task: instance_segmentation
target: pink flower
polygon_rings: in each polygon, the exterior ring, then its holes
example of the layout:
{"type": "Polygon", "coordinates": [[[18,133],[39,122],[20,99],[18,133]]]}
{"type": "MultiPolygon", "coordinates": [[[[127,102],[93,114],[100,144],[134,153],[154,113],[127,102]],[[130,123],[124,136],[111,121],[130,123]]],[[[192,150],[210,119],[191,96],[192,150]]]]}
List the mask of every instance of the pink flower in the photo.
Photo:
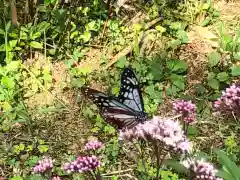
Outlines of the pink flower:
{"type": "Polygon", "coordinates": [[[238,116],[240,117],[240,85],[233,84],[228,88],[226,88],[226,90],[222,92],[222,96],[215,101],[214,103],[214,107],[216,111],[225,112],[223,113],[233,112],[238,116]]]}
{"type": "Polygon", "coordinates": [[[36,166],[34,167],[33,168],[33,172],[36,173],[42,173],[53,168],[53,160],[50,158],[46,158],[46,157],[44,158],[38,162],[36,166]]]}
{"type": "Polygon", "coordinates": [[[63,166],[63,170],[67,172],[67,173],[78,172],[85,172],[93,170],[99,167],[100,167],[100,162],[96,156],[80,156],[75,160],[71,162],[67,163],[66,162],[63,166]]]}
{"type": "Polygon", "coordinates": [[[202,159],[203,160],[190,160],[183,162],[184,166],[189,169],[190,173],[190,175],[191,179],[195,179],[210,180],[223,180],[222,178],[216,177],[217,170],[215,169],[213,165],[209,163],[202,159]]]}
{"type": "Polygon", "coordinates": [[[92,141],[91,141],[85,144],[84,149],[86,151],[99,149],[103,147],[105,145],[103,143],[96,140],[92,141]]]}
{"type": "Polygon", "coordinates": [[[54,176],[54,178],[53,176],[51,180],[60,180],[62,179],[58,176],[54,176]]]}
{"type": "Polygon", "coordinates": [[[169,148],[175,150],[173,151],[178,151],[183,152],[182,153],[191,151],[191,144],[187,139],[178,121],[167,119],[158,116],[154,116],[152,120],[144,122],[143,124],[139,124],[132,128],[121,131],[120,131],[119,135],[119,139],[122,140],[126,140],[130,141],[137,140],[143,140],[148,141],[155,145],[157,143],[166,148],[169,148]]]}
{"type": "Polygon", "coordinates": [[[193,101],[189,101],[179,100],[174,102],[173,103],[173,112],[179,114],[181,114],[183,118],[184,122],[188,123],[188,124],[192,122],[196,119],[196,105],[191,102],[193,101]]]}

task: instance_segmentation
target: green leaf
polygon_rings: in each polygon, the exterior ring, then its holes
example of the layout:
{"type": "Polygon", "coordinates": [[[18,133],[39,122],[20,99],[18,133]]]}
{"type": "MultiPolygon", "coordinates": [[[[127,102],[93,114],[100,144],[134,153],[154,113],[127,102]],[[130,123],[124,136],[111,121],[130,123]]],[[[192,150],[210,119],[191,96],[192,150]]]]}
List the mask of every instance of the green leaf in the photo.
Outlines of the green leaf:
{"type": "Polygon", "coordinates": [[[17,42],[17,40],[12,40],[10,41],[9,42],[9,47],[12,49],[16,46],[17,42]]]}
{"type": "Polygon", "coordinates": [[[13,79],[8,77],[9,76],[3,76],[1,80],[1,83],[9,89],[13,89],[15,85],[14,80],[13,79]]]}
{"type": "Polygon", "coordinates": [[[183,77],[183,76],[175,74],[172,74],[169,78],[173,84],[174,85],[181,90],[184,90],[185,88],[185,81],[183,77]]]}
{"type": "Polygon", "coordinates": [[[214,89],[217,90],[219,89],[219,81],[216,79],[209,79],[208,82],[208,86],[209,86],[214,89]]]}
{"type": "Polygon", "coordinates": [[[33,34],[32,37],[29,37],[33,40],[34,40],[42,35],[41,34],[40,32],[37,32],[33,34]]]}
{"type": "Polygon", "coordinates": [[[208,10],[210,8],[210,4],[208,3],[204,3],[202,7],[203,10],[208,10]]]}
{"type": "Polygon", "coordinates": [[[188,174],[188,170],[185,166],[181,164],[177,161],[173,160],[166,160],[165,159],[164,164],[173,168],[173,169],[179,173],[181,173],[188,174]]]}
{"type": "Polygon", "coordinates": [[[217,74],[217,79],[222,82],[225,82],[229,80],[229,76],[226,72],[222,72],[217,74]]]}
{"type": "Polygon", "coordinates": [[[185,61],[177,60],[168,60],[167,62],[167,66],[172,72],[181,73],[185,72],[187,70],[188,66],[188,65],[185,61]]]}
{"type": "Polygon", "coordinates": [[[82,38],[85,43],[89,41],[91,38],[91,33],[89,31],[85,31],[83,35],[80,36],[81,40],[82,38]]]}
{"type": "Polygon", "coordinates": [[[0,34],[5,35],[5,31],[2,29],[0,29],[0,34]]]}
{"type": "Polygon", "coordinates": [[[177,30],[177,38],[180,39],[182,43],[188,43],[188,36],[187,32],[183,30],[179,30],[178,32],[177,30]]]}
{"type": "Polygon", "coordinates": [[[24,179],[20,176],[14,176],[14,177],[9,180],[22,180],[24,179]]]}
{"type": "Polygon", "coordinates": [[[8,66],[5,66],[6,72],[6,73],[15,71],[19,69],[21,65],[21,61],[11,61],[11,62],[6,65],[8,66]]]}
{"type": "Polygon", "coordinates": [[[176,49],[180,44],[181,46],[181,42],[178,38],[177,40],[174,40],[170,41],[168,46],[174,49],[176,49]]]}
{"type": "Polygon", "coordinates": [[[230,174],[228,174],[230,173],[222,170],[218,170],[218,172],[216,174],[217,176],[223,178],[225,180],[232,180],[235,178],[230,174]]]}
{"type": "Polygon", "coordinates": [[[236,60],[240,61],[240,52],[237,52],[233,54],[235,60],[236,60]]]}
{"type": "Polygon", "coordinates": [[[240,76],[240,65],[233,65],[231,68],[231,75],[234,76],[240,76]]]}
{"type": "Polygon", "coordinates": [[[43,47],[42,43],[37,42],[35,41],[31,41],[30,44],[31,47],[38,49],[42,49],[43,47]]]}
{"type": "Polygon", "coordinates": [[[209,17],[207,17],[202,21],[200,25],[203,27],[209,25],[211,23],[212,19],[212,18],[208,16],[209,17]]]}
{"type": "Polygon", "coordinates": [[[219,62],[221,58],[221,55],[220,54],[216,52],[213,52],[209,54],[208,57],[208,62],[210,67],[212,67],[216,66],[219,62]]]}
{"type": "Polygon", "coordinates": [[[240,179],[240,168],[238,168],[238,166],[232,161],[231,161],[224,151],[218,150],[219,149],[214,149],[214,153],[217,154],[218,157],[221,164],[225,167],[226,167],[227,171],[237,180],[240,179]]]}
{"type": "Polygon", "coordinates": [[[124,67],[129,65],[129,63],[126,58],[127,57],[123,56],[119,58],[116,64],[118,68],[124,68],[124,67]]]}
{"type": "Polygon", "coordinates": [[[159,25],[158,24],[155,28],[156,30],[162,33],[166,32],[166,28],[163,27],[159,25]]]}

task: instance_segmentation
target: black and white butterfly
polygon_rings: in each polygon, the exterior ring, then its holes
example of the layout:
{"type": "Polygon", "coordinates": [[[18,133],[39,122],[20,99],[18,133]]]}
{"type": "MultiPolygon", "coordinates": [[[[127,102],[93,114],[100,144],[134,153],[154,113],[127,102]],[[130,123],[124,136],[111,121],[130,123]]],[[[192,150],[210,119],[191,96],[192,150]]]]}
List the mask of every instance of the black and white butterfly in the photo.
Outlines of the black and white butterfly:
{"type": "Polygon", "coordinates": [[[131,128],[138,124],[143,122],[147,119],[147,115],[144,111],[144,105],[142,96],[137,78],[131,67],[126,67],[121,74],[121,81],[120,92],[118,97],[113,96],[109,96],[99,91],[89,88],[83,88],[83,93],[88,97],[93,100],[94,103],[99,107],[101,116],[105,119],[105,121],[111,124],[119,129],[127,128],[131,128]]]}

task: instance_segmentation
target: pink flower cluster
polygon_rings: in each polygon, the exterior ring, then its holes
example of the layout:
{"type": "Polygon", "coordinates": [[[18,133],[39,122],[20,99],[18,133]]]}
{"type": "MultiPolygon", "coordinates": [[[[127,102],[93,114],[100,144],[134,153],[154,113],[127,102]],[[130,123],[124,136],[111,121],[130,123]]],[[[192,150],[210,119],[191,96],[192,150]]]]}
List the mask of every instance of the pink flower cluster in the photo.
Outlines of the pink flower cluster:
{"type": "Polygon", "coordinates": [[[67,163],[65,163],[62,169],[68,173],[77,172],[85,172],[96,169],[96,168],[100,167],[100,162],[96,156],[79,156],[77,159],[71,162],[67,163]]]}
{"type": "Polygon", "coordinates": [[[96,140],[92,141],[91,141],[85,144],[84,149],[86,151],[99,149],[103,147],[104,146],[103,143],[96,140]]]}
{"type": "Polygon", "coordinates": [[[190,175],[191,179],[211,180],[223,180],[222,178],[216,177],[217,170],[215,169],[213,165],[207,162],[206,163],[203,159],[201,160],[190,160],[183,163],[190,171],[190,175]]]}
{"type": "Polygon", "coordinates": [[[179,114],[181,114],[185,123],[189,123],[188,124],[192,122],[196,119],[196,105],[191,102],[193,101],[189,101],[180,100],[173,102],[173,112],[179,114]]]}
{"type": "Polygon", "coordinates": [[[167,119],[158,116],[154,116],[152,120],[144,122],[143,124],[139,124],[132,128],[121,131],[120,131],[119,135],[119,139],[122,140],[127,140],[131,141],[136,140],[143,140],[148,141],[156,145],[156,143],[160,143],[163,147],[172,149],[175,151],[180,150],[182,153],[191,151],[191,144],[187,139],[178,121],[167,119]]]}
{"type": "Polygon", "coordinates": [[[218,101],[215,101],[214,106],[215,110],[222,112],[235,112],[237,116],[240,116],[240,85],[233,84],[228,88],[226,88],[226,90],[222,92],[222,93],[221,97],[216,100],[218,101]]]}
{"type": "Polygon", "coordinates": [[[44,173],[44,172],[53,168],[53,160],[50,158],[46,158],[46,157],[44,158],[38,162],[36,166],[34,167],[33,168],[33,172],[36,173],[44,173]]]}
{"type": "Polygon", "coordinates": [[[54,178],[53,176],[51,180],[60,180],[62,179],[58,176],[54,176],[54,178]]]}

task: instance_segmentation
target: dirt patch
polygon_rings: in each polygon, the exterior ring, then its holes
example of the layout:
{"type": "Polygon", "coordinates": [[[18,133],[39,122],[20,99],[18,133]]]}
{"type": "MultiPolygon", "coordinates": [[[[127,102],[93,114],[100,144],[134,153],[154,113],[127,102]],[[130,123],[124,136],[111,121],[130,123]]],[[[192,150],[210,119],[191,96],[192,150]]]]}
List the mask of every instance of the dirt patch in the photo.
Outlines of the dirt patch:
{"type": "Polygon", "coordinates": [[[220,19],[228,30],[234,31],[239,25],[240,19],[240,2],[237,0],[233,0],[227,3],[227,2],[222,0],[215,3],[215,7],[219,9],[221,13],[220,18],[220,19]]]}

